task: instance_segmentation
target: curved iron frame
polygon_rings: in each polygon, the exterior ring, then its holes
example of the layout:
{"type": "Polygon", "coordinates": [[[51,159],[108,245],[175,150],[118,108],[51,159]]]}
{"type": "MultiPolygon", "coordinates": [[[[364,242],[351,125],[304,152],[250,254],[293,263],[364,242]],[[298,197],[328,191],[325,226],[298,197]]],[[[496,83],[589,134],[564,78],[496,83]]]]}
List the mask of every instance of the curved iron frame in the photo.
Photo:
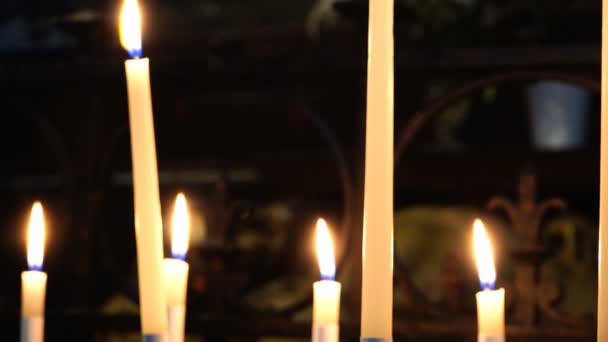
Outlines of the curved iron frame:
{"type": "MultiPolygon", "coordinates": [[[[528,81],[549,80],[560,81],[577,85],[595,93],[600,93],[601,89],[601,85],[599,82],[567,73],[548,71],[515,71],[495,74],[487,77],[474,80],[448,93],[432,103],[426,110],[419,111],[401,127],[395,147],[395,169],[399,166],[405,152],[412,142],[418,132],[430,122],[433,117],[448,107],[464,97],[474,94],[487,86],[517,81],[528,81]]],[[[405,280],[407,290],[417,298],[412,298],[423,305],[426,313],[437,314],[443,311],[439,306],[435,304],[426,296],[422,290],[418,289],[411,278],[408,267],[395,256],[395,271],[399,273],[405,280]]]]}

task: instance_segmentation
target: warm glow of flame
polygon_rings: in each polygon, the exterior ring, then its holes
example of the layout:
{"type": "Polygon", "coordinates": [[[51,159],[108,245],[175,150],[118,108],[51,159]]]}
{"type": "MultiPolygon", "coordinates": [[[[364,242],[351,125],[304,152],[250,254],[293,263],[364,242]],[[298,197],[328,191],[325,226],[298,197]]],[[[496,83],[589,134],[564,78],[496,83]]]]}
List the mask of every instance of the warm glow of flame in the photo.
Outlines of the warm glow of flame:
{"type": "Polygon", "coordinates": [[[190,221],[186,199],[183,193],[179,193],[176,198],[172,219],[172,254],[174,258],[185,259],[186,254],[188,249],[190,232],[190,221]]]}
{"type": "Polygon", "coordinates": [[[483,289],[493,289],[496,279],[496,274],[493,254],[491,242],[485,228],[484,224],[480,219],[476,219],[474,223],[473,241],[474,243],[474,254],[479,275],[480,282],[483,289]]]}
{"type": "Polygon", "coordinates": [[[316,226],[316,247],[319,266],[322,279],[335,279],[335,262],[333,241],[329,229],[325,220],[323,219],[318,219],[316,226]]]}
{"type": "Polygon", "coordinates": [[[120,15],[119,23],[120,39],[122,46],[128,51],[132,58],[136,58],[141,56],[142,45],[141,34],[141,29],[142,23],[141,16],[137,0],[124,0],[120,15]]]}
{"type": "Polygon", "coordinates": [[[39,270],[42,268],[44,251],[45,237],[45,228],[43,208],[40,202],[35,202],[32,207],[27,230],[27,259],[29,268],[33,270],[39,270]]]}

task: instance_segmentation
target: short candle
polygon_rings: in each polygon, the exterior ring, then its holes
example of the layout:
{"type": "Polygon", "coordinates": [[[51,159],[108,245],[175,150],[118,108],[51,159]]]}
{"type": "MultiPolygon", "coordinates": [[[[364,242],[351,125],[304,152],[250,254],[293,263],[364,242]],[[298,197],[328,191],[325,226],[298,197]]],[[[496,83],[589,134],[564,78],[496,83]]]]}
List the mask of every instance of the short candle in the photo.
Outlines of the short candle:
{"type": "Polygon", "coordinates": [[[27,231],[27,257],[29,270],[22,272],[22,299],[21,322],[21,342],[42,342],[44,339],[44,306],[46,290],[47,274],[42,271],[45,237],[45,231],[43,207],[40,202],[36,202],[32,207],[27,231]]]}
{"type": "Polygon", "coordinates": [[[339,321],[341,284],[334,280],[336,272],[334,250],[333,243],[329,229],[324,219],[318,219],[316,226],[316,245],[318,261],[322,280],[318,281],[313,284],[313,309],[312,342],[339,342],[339,321]]]}
{"type": "Polygon", "coordinates": [[[502,289],[494,290],[496,278],[496,274],[491,244],[482,221],[478,219],[474,223],[473,241],[474,245],[474,254],[482,290],[476,293],[477,309],[478,335],[478,342],[500,342],[505,340],[504,305],[505,291],[502,289]]]}
{"type": "Polygon", "coordinates": [[[183,342],[185,333],[186,300],[187,292],[187,285],[189,266],[185,260],[188,247],[190,231],[190,223],[186,199],[181,192],[176,198],[172,219],[171,232],[171,246],[172,258],[166,258],[164,261],[164,275],[165,291],[167,302],[168,328],[169,342],[183,342]]]}

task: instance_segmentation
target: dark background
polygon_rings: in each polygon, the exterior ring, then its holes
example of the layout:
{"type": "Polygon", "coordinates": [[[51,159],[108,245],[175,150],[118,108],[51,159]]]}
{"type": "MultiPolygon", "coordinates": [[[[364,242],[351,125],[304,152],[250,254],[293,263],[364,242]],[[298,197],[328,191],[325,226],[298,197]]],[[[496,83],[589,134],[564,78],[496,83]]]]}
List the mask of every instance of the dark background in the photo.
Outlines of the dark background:
{"type": "MultiPolygon", "coordinates": [[[[189,329],[215,341],[231,336],[308,336],[308,325],[294,318],[310,305],[309,293],[279,309],[261,308],[247,301],[247,296],[276,279],[292,282],[318,277],[308,242],[312,224],[318,215],[327,216],[337,232],[340,262],[351,265],[344,277],[344,336],[357,339],[359,273],[365,117],[367,2],[340,0],[327,9],[312,0],[201,0],[157,1],[144,1],[144,55],[150,58],[162,203],[166,217],[176,191],[185,191],[206,223],[209,240],[193,244],[189,299],[189,329]]],[[[493,194],[515,197],[518,174],[531,166],[538,176],[539,198],[560,196],[568,202],[568,211],[596,223],[598,203],[599,135],[599,94],[601,2],[597,0],[571,1],[395,0],[395,135],[396,139],[395,210],[418,206],[451,206],[483,209],[493,194]],[[586,143],[575,149],[546,151],[533,146],[525,89],[536,80],[558,78],[585,86],[592,92],[586,143]],[[411,119],[428,112],[431,118],[418,130],[412,130],[411,119]],[[433,110],[446,96],[455,98],[448,110],[433,110]],[[456,96],[457,92],[480,80],[487,83],[456,96]]],[[[0,270],[0,312],[5,330],[17,332],[21,270],[26,269],[24,234],[28,210],[35,199],[42,200],[47,210],[49,229],[44,269],[49,273],[47,333],[52,340],[78,335],[80,340],[103,340],[109,331],[137,331],[136,316],[102,314],[103,308],[119,295],[131,301],[137,301],[128,120],[123,62],[127,57],[119,45],[116,24],[119,1],[66,0],[44,1],[4,0],[0,5],[0,151],[4,160],[0,172],[0,270]]],[[[444,324],[457,341],[475,331],[453,329],[454,319],[475,317],[470,308],[440,318],[421,312],[407,312],[408,320],[444,324]]],[[[401,338],[416,336],[410,326],[395,332],[401,338]]],[[[532,331],[513,330],[525,339],[532,331]]],[[[585,319],[593,327],[593,316],[585,319]]]]}

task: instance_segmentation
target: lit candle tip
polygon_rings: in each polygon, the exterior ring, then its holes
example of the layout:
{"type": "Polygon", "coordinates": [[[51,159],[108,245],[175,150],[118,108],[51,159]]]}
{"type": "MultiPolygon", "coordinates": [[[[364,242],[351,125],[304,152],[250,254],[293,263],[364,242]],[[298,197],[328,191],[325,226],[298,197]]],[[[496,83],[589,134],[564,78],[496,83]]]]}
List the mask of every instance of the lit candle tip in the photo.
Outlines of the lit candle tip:
{"type": "Polygon", "coordinates": [[[329,229],[325,220],[321,218],[317,220],[316,229],[316,245],[318,261],[320,269],[321,278],[325,280],[334,280],[336,271],[333,241],[329,229]]]}
{"type": "Polygon", "coordinates": [[[183,193],[179,193],[176,198],[175,203],[172,220],[172,254],[174,258],[185,260],[189,244],[190,226],[190,221],[186,199],[183,193]]]}
{"type": "Polygon", "coordinates": [[[496,273],[494,264],[494,260],[491,242],[484,225],[480,219],[476,219],[474,223],[473,241],[474,243],[474,254],[479,276],[481,287],[485,290],[490,290],[494,288],[496,279],[496,273]]]}
{"type": "Polygon", "coordinates": [[[44,216],[42,204],[36,200],[32,207],[27,230],[27,256],[28,266],[30,270],[41,270],[42,268],[44,251],[45,235],[44,216]]]}
{"type": "Polygon", "coordinates": [[[119,27],[121,44],[128,52],[132,59],[141,57],[142,51],[141,26],[142,25],[141,14],[137,0],[125,0],[122,7],[120,14],[119,27]]]}

